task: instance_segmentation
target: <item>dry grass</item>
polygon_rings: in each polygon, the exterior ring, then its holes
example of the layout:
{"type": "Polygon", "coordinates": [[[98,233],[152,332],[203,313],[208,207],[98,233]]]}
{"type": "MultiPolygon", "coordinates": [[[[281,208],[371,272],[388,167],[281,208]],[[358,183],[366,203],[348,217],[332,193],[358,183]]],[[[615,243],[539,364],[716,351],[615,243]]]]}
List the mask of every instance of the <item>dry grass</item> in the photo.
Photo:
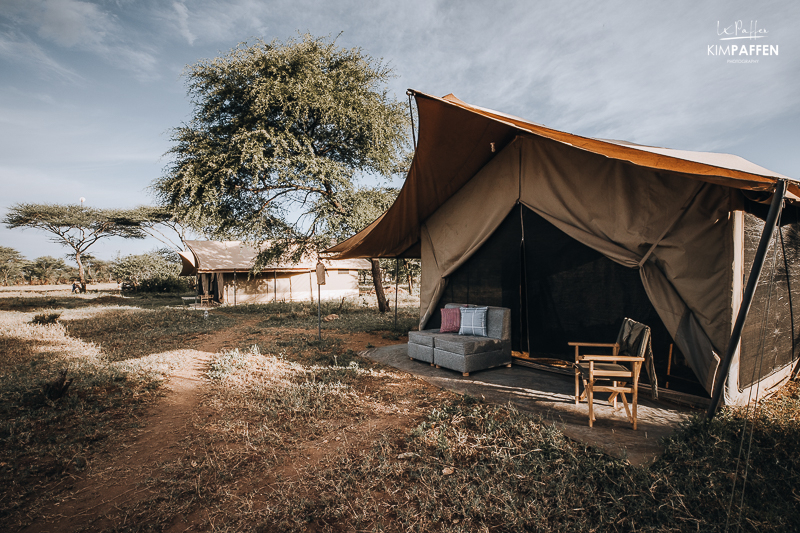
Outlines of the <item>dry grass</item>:
{"type": "Polygon", "coordinates": [[[66,474],[83,470],[98,443],[108,440],[113,441],[121,437],[120,431],[138,425],[136,414],[155,397],[159,383],[175,363],[160,355],[151,355],[136,361],[110,361],[97,346],[69,336],[62,322],[41,325],[30,322],[28,314],[0,312],[0,447],[0,479],[6,488],[0,500],[0,517],[12,514],[34,498],[41,487],[66,474]],[[53,401],[44,395],[44,385],[55,378],[64,368],[73,382],[64,398],[53,401]]]}
{"type": "MultiPolygon", "coordinates": [[[[754,412],[725,409],[711,425],[694,419],[665,442],[666,454],[651,467],[635,467],[567,438],[556,429],[506,406],[494,406],[433,388],[414,378],[382,369],[344,348],[341,338],[316,339],[316,309],[298,304],[214,309],[207,320],[200,314],[178,309],[85,305],[70,308],[36,303],[25,312],[0,310],[0,473],[4,487],[0,496],[0,525],[30,512],[45,495],[57,494],[63,478],[91,466],[94,456],[112,450],[158,393],[160,381],[179,361],[173,349],[200,332],[228,329],[247,319],[238,336],[249,344],[217,353],[207,365],[207,393],[178,454],[141,482],[144,496],[116,505],[125,525],[109,526],[109,531],[181,530],[290,532],[423,531],[461,532],[518,531],[726,531],[770,531],[796,531],[800,518],[800,460],[794,450],[800,439],[800,394],[795,382],[754,412]],[[76,380],[67,397],[54,403],[41,400],[42,383],[66,365],[76,380]],[[750,460],[739,455],[744,419],[754,431],[750,460]],[[54,324],[32,324],[34,314],[61,313],[54,324]]],[[[326,325],[342,332],[377,331],[386,336],[387,319],[357,308],[333,308],[341,318],[326,325]]]]}
{"type": "MultiPolygon", "coordinates": [[[[130,430],[139,426],[141,410],[157,398],[161,382],[181,361],[180,356],[165,351],[181,345],[183,335],[209,330],[229,324],[230,318],[213,316],[205,320],[201,314],[179,309],[146,309],[79,305],[69,308],[43,308],[38,296],[32,304],[15,306],[30,312],[0,311],[0,482],[7,488],[0,497],[0,519],[19,512],[32,502],[43,488],[64,476],[83,471],[96,453],[110,448],[130,430]],[[54,401],[45,396],[45,385],[56,378],[63,369],[72,382],[65,397],[54,401]]],[[[103,297],[79,300],[103,301],[103,297]]]]}

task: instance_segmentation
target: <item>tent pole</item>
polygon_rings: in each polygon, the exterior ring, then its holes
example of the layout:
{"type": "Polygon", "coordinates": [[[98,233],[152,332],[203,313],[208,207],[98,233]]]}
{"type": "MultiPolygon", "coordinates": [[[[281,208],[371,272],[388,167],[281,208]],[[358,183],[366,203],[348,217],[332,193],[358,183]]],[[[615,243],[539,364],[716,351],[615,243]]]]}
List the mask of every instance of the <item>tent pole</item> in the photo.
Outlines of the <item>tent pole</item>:
{"type": "MultiPolygon", "coordinates": [[[[529,329],[530,323],[528,299],[527,267],[526,260],[526,252],[523,209],[523,204],[517,203],[520,210],[520,223],[521,233],[520,252],[521,260],[520,262],[522,271],[520,283],[525,295],[521,295],[521,307],[524,300],[524,315],[525,319],[523,323],[526,335],[526,345],[528,352],[528,357],[532,357],[532,352],[530,344],[530,333],[529,329]]],[[[520,312],[521,318],[523,313],[520,312]]]]}
{"type": "Polygon", "coordinates": [[[408,89],[406,94],[408,95],[409,104],[409,108],[412,130],[412,137],[415,150],[417,146],[415,127],[413,112],[412,99],[413,91],[410,89],[408,89]]]}
{"type": "Polygon", "coordinates": [[[234,275],[234,306],[238,305],[237,304],[237,280],[236,271],[235,269],[233,273],[234,275]]]}
{"type": "Polygon", "coordinates": [[[398,306],[397,299],[398,301],[399,278],[399,258],[396,258],[395,273],[395,285],[396,287],[394,317],[394,328],[397,329],[398,306]]]}
{"type": "Polygon", "coordinates": [[[725,356],[717,371],[717,375],[714,381],[714,388],[711,402],[706,415],[707,420],[711,420],[715,415],[722,397],[728,373],[732,360],[740,341],[745,320],[749,311],[765,259],[768,247],[775,228],[776,222],[782,210],[783,202],[786,190],[786,181],[782,179],[777,181],[775,191],[754,259],[735,324],[732,331],[725,356]]]}

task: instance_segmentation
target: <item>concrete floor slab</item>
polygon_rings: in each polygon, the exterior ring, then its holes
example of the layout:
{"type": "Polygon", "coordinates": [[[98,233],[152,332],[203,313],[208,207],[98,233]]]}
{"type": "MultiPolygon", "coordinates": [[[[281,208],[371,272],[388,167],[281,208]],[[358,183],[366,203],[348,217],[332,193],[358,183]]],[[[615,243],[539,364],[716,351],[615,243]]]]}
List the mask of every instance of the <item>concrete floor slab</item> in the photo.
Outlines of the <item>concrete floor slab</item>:
{"type": "Polygon", "coordinates": [[[361,353],[367,358],[415,375],[438,387],[504,405],[511,402],[517,409],[540,417],[555,424],[570,438],[596,447],[611,455],[626,459],[633,465],[651,464],[663,451],[660,439],[670,434],[694,412],[687,408],[643,398],[640,393],[638,412],[638,429],[634,431],[621,405],[617,412],[605,401],[594,401],[596,422],[591,429],[588,425],[588,405],[584,402],[576,406],[574,399],[574,379],[566,376],[516,365],[510,368],[502,367],[473,373],[467,377],[451,370],[435,368],[426,363],[408,358],[406,343],[369,349],[361,353]]]}

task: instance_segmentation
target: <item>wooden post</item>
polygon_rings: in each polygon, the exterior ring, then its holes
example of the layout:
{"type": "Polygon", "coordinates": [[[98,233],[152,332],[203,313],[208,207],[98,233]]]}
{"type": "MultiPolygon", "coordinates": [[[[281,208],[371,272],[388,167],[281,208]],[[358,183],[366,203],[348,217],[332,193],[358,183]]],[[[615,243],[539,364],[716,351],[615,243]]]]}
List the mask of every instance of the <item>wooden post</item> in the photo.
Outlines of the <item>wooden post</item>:
{"type": "MultiPolygon", "coordinates": [[[[326,276],[324,264],[319,260],[316,266],[316,273],[318,285],[318,328],[319,340],[322,341],[321,332],[321,286],[326,283],[325,274],[326,276]]],[[[311,270],[309,273],[311,280],[311,270]]]]}

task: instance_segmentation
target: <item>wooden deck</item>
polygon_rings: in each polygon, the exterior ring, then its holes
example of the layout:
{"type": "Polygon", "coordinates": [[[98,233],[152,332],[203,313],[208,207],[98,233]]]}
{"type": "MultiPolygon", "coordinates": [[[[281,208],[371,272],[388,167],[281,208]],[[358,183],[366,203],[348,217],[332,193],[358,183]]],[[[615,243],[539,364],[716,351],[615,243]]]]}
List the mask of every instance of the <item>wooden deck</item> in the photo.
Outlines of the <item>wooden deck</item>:
{"type": "Polygon", "coordinates": [[[462,394],[466,394],[497,404],[512,403],[520,410],[554,423],[570,438],[599,448],[612,455],[626,459],[632,464],[649,464],[663,452],[659,439],[670,434],[685,420],[697,411],[662,401],[654,401],[649,398],[649,392],[641,391],[639,396],[638,429],[634,432],[622,408],[616,412],[607,403],[595,401],[596,420],[592,429],[588,425],[588,407],[586,403],[574,404],[574,379],[570,376],[553,373],[515,364],[510,368],[502,367],[473,373],[463,378],[460,373],[432,367],[427,363],[408,359],[406,344],[367,349],[362,355],[373,360],[413,374],[436,386],[462,394]]]}

